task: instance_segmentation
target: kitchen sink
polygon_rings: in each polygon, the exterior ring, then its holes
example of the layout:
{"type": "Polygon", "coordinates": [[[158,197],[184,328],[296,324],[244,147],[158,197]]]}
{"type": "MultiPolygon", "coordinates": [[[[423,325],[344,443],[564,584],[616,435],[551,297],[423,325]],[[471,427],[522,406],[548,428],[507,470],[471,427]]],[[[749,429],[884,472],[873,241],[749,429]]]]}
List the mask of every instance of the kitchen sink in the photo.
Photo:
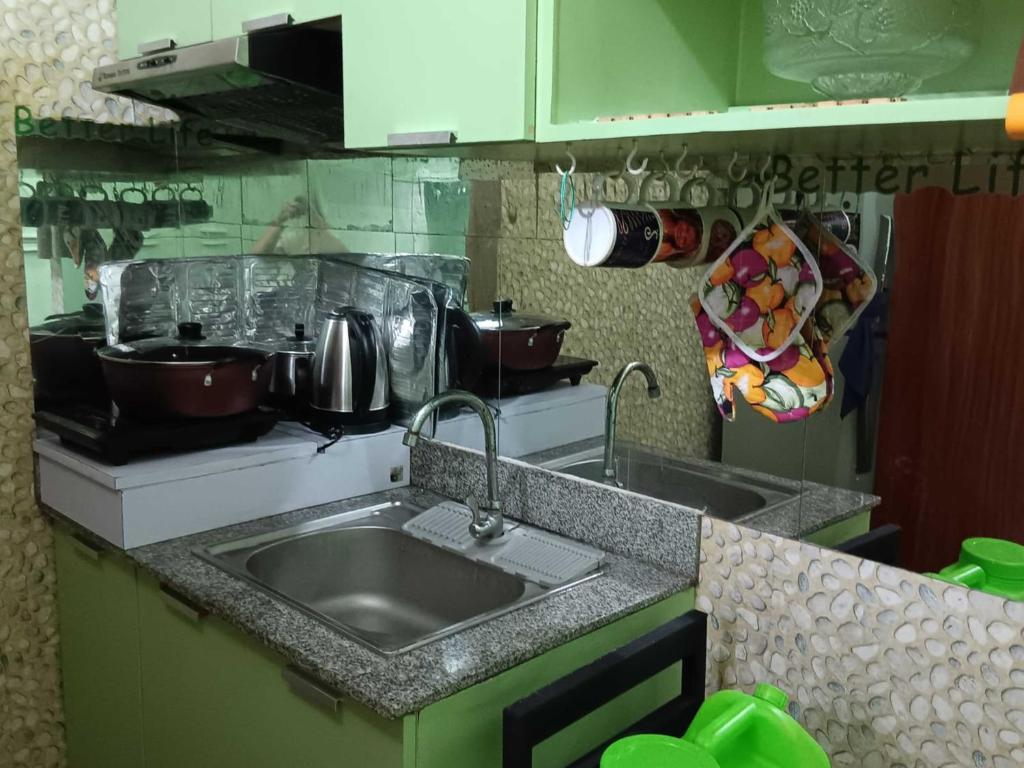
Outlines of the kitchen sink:
{"type": "Polygon", "coordinates": [[[198,556],[284,600],[349,637],[383,654],[402,653],[528,604],[600,574],[600,569],[550,587],[487,562],[515,529],[528,526],[507,525],[505,536],[495,542],[470,545],[467,552],[451,551],[411,535],[402,527],[426,509],[406,502],[391,502],[348,512],[270,532],[194,550],[198,556]]]}
{"type": "MultiPolygon", "coordinates": [[[[620,443],[615,450],[618,483],[625,489],[695,509],[717,518],[732,521],[741,521],[794,499],[799,494],[796,490],[772,483],[736,470],[666,457],[654,451],[626,443],[620,443]]],[[[541,466],[569,475],[599,482],[603,481],[603,444],[544,461],[541,466]]]]}

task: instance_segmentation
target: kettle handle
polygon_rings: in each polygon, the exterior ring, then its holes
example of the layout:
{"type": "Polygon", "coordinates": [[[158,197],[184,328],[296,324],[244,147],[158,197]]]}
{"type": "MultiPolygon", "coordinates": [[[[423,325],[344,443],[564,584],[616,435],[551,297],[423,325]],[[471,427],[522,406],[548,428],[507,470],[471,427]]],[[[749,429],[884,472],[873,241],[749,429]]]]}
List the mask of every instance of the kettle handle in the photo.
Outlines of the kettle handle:
{"type": "Polygon", "coordinates": [[[449,372],[449,387],[472,391],[482,375],[484,350],[483,343],[479,329],[469,314],[459,307],[447,307],[445,318],[446,331],[445,340],[449,372]]]}
{"type": "Polygon", "coordinates": [[[354,354],[352,362],[353,409],[356,414],[364,414],[368,412],[373,396],[377,363],[377,353],[373,338],[373,319],[371,315],[361,312],[354,312],[349,317],[349,334],[350,344],[354,354]]]}

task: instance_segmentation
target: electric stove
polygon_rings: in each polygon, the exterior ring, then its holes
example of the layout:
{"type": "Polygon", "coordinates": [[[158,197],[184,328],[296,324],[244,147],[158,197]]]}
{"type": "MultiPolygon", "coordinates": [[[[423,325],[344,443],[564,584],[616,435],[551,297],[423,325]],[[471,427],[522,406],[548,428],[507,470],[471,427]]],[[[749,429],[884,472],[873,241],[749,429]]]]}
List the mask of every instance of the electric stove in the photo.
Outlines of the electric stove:
{"type": "Polygon", "coordinates": [[[141,421],[114,415],[110,409],[87,405],[72,405],[37,411],[35,417],[37,425],[58,435],[63,443],[79,451],[96,456],[109,464],[122,465],[136,458],[157,453],[194,451],[253,441],[268,433],[282,416],[280,412],[263,408],[230,417],[203,419],[186,419],[170,421],[141,421]]]}

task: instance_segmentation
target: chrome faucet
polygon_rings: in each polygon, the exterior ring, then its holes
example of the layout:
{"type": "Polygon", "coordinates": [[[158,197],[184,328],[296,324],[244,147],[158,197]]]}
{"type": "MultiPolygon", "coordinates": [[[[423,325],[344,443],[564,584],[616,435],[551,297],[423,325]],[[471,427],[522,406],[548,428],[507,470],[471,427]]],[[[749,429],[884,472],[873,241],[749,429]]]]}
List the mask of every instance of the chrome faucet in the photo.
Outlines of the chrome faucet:
{"type": "Polygon", "coordinates": [[[647,382],[647,391],[649,399],[656,399],[660,397],[661,392],[658,380],[652,368],[646,363],[635,361],[627,364],[618,372],[609,389],[606,406],[603,481],[608,484],[618,485],[614,454],[619,393],[625,381],[631,373],[638,370],[643,374],[647,382]]]}
{"type": "Polygon", "coordinates": [[[435,409],[448,404],[461,404],[469,407],[479,416],[483,424],[487,488],[487,501],[479,505],[472,495],[466,501],[473,518],[468,530],[475,539],[490,540],[503,534],[503,520],[497,485],[497,464],[496,431],[493,417],[486,403],[477,396],[461,390],[449,390],[430,399],[418,409],[403,438],[403,443],[410,448],[417,444],[423,425],[435,409]]]}

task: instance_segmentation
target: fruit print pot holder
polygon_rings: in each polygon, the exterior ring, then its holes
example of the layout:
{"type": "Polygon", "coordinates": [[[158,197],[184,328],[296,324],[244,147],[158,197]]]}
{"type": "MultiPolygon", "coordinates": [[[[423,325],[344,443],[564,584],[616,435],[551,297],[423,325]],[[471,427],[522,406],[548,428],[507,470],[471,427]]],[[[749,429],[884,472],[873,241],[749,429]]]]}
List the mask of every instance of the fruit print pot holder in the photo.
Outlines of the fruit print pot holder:
{"type": "Polygon", "coordinates": [[[855,250],[843,243],[809,211],[805,211],[794,228],[795,232],[805,244],[816,252],[824,287],[814,311],[814,321],[826,344],[846,333],[855,323],[877,292],[877,280],[872,270],[862,264],[858,258],[855,250]]]}
{"type": "Polygon", "coordinates": [[[735,399],[737,392],[761,415],[775,422],[784,423],[802,420],[825,408],[833,397],[834,373],[827,352],[827,346],[816,329],[813,320],[805,325],[795,341],[769,362],[754,361],[713,324],[695,294],[689,299],[700,335],[715,402],[723,418],[730,422],[735,420],[735,399]]]}
{"type": "Polygon", "coordinates": [[[730,246],[708,269],[699,292],[699,301],[711,322],[731,340],[741,352],[755,362],[768,362],[782,354],[798,339],[801,328],[813,313],[823,288],[822,276],[814,257],[797,235],[785,225],[771,203],[773,184],[768,184],[763,192],[759,207],[750,224],[741,232],[730,246]]]}

